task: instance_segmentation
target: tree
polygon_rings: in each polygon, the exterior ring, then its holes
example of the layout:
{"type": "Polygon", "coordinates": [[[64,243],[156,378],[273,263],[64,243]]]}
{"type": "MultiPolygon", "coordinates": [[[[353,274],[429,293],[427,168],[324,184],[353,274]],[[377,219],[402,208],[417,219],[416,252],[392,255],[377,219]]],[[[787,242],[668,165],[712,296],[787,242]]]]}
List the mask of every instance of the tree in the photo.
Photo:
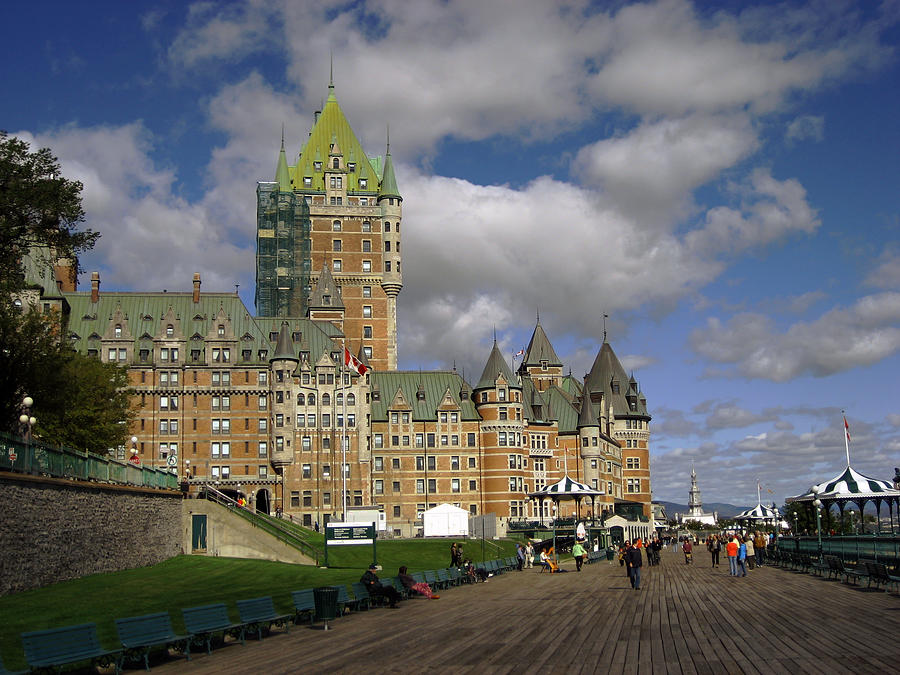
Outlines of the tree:
{"type": "Polygon", "coordinates": [[[33,307],[24,312],[5,298],[0,302],[0,427],[11,433],[17,433],[21,402],[27,394],[34,399],[33,413],[37,420],[33,434],[46,442],[100,453],[126,443],[129,422],[133,417],[127,386],[127,369],[73,351],[60,337],[58,317],[54,314],[45,314],[33,307]]]}
{"type": "Polygon", "coordinates": [[[22,268],[23,256],[38,251],[51,251],[53,256],[45,256],[40,265],[52,265],[56,258],[67,258],[73,261],[76,272],[80,270],[78,255],[94,247],[99,234],[90,230],[77,231],[77,226],[85,219],[81,201],[82,183],[61,177],[59,163],[47,147],[31,153],[27,143],[0,130],[0,292],[7,293],[26,286],[22,268]]]}

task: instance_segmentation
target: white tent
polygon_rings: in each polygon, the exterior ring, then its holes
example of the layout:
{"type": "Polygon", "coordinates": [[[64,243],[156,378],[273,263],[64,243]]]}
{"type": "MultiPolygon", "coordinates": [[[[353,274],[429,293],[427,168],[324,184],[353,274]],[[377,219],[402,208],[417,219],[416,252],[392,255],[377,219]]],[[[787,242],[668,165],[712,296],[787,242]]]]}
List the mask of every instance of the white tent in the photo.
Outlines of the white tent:
{"type": "Polygon", "coordinates": [[[464,509],[448,504],[441,504],[425,511],[423,515],[424,537],[466,537],[468,533],[468,521],[469,513],[464,509]]]}

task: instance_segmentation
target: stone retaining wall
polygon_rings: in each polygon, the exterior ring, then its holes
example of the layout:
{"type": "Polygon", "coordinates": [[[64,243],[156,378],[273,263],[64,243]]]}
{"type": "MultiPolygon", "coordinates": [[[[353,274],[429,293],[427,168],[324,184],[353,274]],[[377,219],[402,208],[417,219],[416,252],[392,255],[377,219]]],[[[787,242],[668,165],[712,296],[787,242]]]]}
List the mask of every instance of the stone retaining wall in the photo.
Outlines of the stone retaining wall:
{"type": "Polygon", "coordinates": [[[180,492],[105,485],[8,473],[1,473],[0,481],[0,596],[96,573],[116,571],[155,564],[181,554],[182,497],[180,492]]]}

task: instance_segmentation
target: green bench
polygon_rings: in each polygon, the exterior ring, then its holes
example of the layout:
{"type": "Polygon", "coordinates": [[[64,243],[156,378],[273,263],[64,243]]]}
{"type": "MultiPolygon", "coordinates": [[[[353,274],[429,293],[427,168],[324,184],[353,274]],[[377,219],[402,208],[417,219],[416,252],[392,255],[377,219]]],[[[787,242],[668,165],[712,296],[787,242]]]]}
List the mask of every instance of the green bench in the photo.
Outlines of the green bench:
{"type": "Polygon", "coordinates": [[[373,598],[365,584],[361,582],[355,582],[351,584],[353,593],[360,609],[366,610],[372,607],[380,597],[376,598],[373,598]]]}
{"type": "Polygon", "coordinates": [[[145,670],[149,670],[149,653],[153,647],[165,647],[167,651],[170,645],[175,646],[176,650],[183,651],[187,659],[190,660],[190,635],[177,635],[172,626],[171,619],[168,612],[161,612],[147,615],[115,619],[116,630],[123,650],[119,665],[123,665],[126,660],[135,661],[143,659],[145,670]]]}
{"type": "Polygon", "coordinates": [[[406,599],[410,596],[410,589],[406,588],[398,577],[391,577],[386,581],[400,594],[401,598],[406,599]]]}
{"type": "Polygon", "coordinates": [[[218,603],[183,609],[182,613],[186,630],[191,634],[191,639],[199,644],[206,643],[207,653],[211,654],[213,636],[222,633],[223,642],[226,635],[230,635],[235,638],[240,640],[242,645],[245,643],[244,634],[244,626],[240,623],[232,623],[224,603],[218,603]]]}
{"type": "Polygon", "coordinates": [[[427,583],[433,590],[440,589],[439,581],[434,571],[432,570],[427,570],[423,572],[426,584],[427,583]]]}
{"type": "Polygon", "coordinates": [[[288,614],[280,614],[275,610],[272,598],[267,596],[257,598],[240,600],[236,602],[241,622],[245,625],[245,630],[257,633],[257,639],[261,641],[263,631],[270,632],[273,625],[281,626],[289,632],[289,620],[294,615],[288,614]]]}
{"type": "Polygon", "coordinates": [[[343,615],[347,609],[354,610],[359,610],[362,601],[358,598],[354,599],[349,596],[345,585],[333,586],[338,589],[338,595],[337,602],[339,610],[339,615],[343,615]]]}
{"type": "Polygon", "coordinates": [[[106,650],[99,643],[95,623],[83,624],[52,629],[22,633],[21,635],[26,661],[32,671],[39,670],[52,670],[65,665],[87,661],[94,665],[106,667],[114,665],[116,674],[120,672],[119,660],[120,650],[106,650]]]}
{"type": "Polygon", "coordinates": [[[446,569],[437,569],[436,572],[437,578],[441,588],[445,589],[450,587],[451,583],[451,580],[446,569]]]}
{"type": "Polygon", "coordinates": [[[885,564],[872,561],[866,561],[866,566],[868,574],[868,588],[874,583],[877,588],[885,587],[885,591],[889,587],[896,587],[900,582],[900,577],[890,575],[888,568],[885,564]]]}
{"type": "Polygon", "coordinates": [[[292,596],[295,612],[295,622],[298,622],[303,616],[309,614],[310,624],[313,623],[315,616],[315,606],[313,589],[297,590],[292,592],[292,596]]]}

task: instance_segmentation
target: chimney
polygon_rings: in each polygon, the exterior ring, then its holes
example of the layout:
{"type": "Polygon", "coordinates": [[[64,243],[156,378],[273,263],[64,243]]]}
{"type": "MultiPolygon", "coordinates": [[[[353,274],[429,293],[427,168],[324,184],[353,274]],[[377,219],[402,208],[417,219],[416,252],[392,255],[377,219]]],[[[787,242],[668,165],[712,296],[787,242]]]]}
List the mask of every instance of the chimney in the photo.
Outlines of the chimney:
{"type": "Polygon", "coordinates": [[[96,304],[99,300],[100,275],[98,271],[94,271],[91,275],[91,303],[96,304]]]}
{"type": "Polygon", "coordinates": [[[200,300],[200,295],[201,275],[198,273],[194,273],[193,278],[193,303],[197,304],[200,300]]]}

